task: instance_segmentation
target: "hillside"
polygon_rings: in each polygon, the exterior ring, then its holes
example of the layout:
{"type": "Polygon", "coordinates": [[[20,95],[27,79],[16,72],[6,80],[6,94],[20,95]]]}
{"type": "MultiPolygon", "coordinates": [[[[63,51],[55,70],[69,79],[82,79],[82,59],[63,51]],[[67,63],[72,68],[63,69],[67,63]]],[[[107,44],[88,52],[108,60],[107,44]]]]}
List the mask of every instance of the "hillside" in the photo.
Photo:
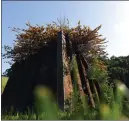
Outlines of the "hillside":
{"type": "Polygon", "coordinates": [[[8,77],[1,76],[3,77],[1,79],[2,83],[1,81],[2,85],[1,84],[2,88],[2,93],[7,83],[8,79],[8,77]]]}

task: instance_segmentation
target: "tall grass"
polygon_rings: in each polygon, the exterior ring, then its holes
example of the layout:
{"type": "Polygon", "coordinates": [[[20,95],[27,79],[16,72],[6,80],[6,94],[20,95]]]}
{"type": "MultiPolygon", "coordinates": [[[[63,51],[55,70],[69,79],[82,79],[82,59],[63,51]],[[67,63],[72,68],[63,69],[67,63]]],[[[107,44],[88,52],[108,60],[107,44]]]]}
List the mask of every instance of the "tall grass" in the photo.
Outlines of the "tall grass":
{"type": "MultiPolygon", "coordinates": [[[[82,102],[77,102],[75,108],[74,106],[74,110],[70,112],[61,111],[58,107],[51,92],[48,88],[40,86],[37,86],[34,93],[35,97],[35,101],[36,113],[29,113],[29,111],[25,114],[18,113],[18,112],[14,114],[2,114],[2,119],[6,120],[10,119],[11,120],[25,120],[23,119],[30,120],[42,120],[46,119],[51,120],[57,119],[64,120],[62,119],[73,120],[92,120],[96,119],[103,120],[108,120],[108,119],[112,120],[116,120],[129,119],[129,117],[125,116],[123,112],[122,111],[122,101],[124,100],[124,96],[125,92],[122,90],[121,89],[120,85],[117,86],[116,94],[113,101],[109,102],[106,102],[108,100],[106,100],[97,105],[97,107],[95,108],[90,107],[87,102],[87,96],[85,96],[82,98],[82,102]]],[[[128,109],[127,112],[129,112],[128,109]]]]}

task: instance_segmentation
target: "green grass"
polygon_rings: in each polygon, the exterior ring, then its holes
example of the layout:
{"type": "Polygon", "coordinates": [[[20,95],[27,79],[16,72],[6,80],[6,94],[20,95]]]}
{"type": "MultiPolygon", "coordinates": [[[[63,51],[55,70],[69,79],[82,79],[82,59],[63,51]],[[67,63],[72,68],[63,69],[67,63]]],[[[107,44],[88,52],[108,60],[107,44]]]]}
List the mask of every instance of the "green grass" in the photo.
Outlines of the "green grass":
{"type": "Polygon", "coordinates": [[[3,75],[1,79],[2,81],[1,80],[2,86],[2,94],[3,92],[8,80],[8,77],[3,77],[3,75]]]}
{"type": "MultiPolygon", "coordinates": [[[[119,95],[116,95],[116,100],[112,101],[111,102],[107,100],[106,99],[106,98],[109,99],[110,95],[107,95],[107,97],[105,97],[106,102],[108,102],[110,103],[109,104],[104,102],[97,105],[97,106],[95,109],[88,106],[87,104],[86,97],[84,97],[83,104],[83,106],[81,106],[81,103],[76,103],[73,110],[69,112],[68,111],[66,112],[60,111],[58,107],[53,98],[51,91],[45,87],[39,86],[37,87],[36,87],[34,95],[35,95],[36,103],[35,102],[36,110],[37,113],[30,113],[29,109],[25,114],[18,113],[20,112],[15,113],[15,114],[10,111],[10,112],[2,114],[1,116],[2,120],[48,120],[71,120],[109,120],[129,120],[129,118],[128,114],[124,115],[122,112],[121,105],[123,95],[124,94],[120,92],[124,90],[120,90],[116,93],[119,95]]],[[[2,91],[3,91],[8,80],[8,78],[6,77],[2,77],[2,91]]],[[[109,90],[105,87],[104,89],[107,90],[107,91],[102,90],[107,94],[109,90]]],[[[126,113],[129,112],[127,108],[126,110],[126,113]]],[[[127,105],[125,106],[127,107],[127,105]]]]}
{"type": "MultiPolygon", "coordinates": [[[[37,115],[36,113],[30,113],[29,109],[25,114],[18,113],[18,112],[14,114],[11,111],[7,113],[2,114],[2,119],[5,120],[57,120],[55,119],[64,120],[102,120],[128,120],[129,118],[123,114],[121,108],[120,103],[122,100],[122,94],[119,89],[118,92],[119,96],[116,96],[117,99],[113,101],[111,105],[110,105],[106,103],[102,103],[98,105],[98,109],[96,106],[96,109],[92,108],[87,105],[86,97],[84,97],[83,104],[84,104],[82,108],[81,105],[81,103],[76,103],[74,108],[72,112],[66,112],[60,111],[53,98],[51,91],[45,87],[39,86],[38,86],[35,91],[34,96],[35,94],[36,103],[35,103],[37,115]],[[84,109],[85,107],[85,111],[84,109]]],[[[128,113],[128,110],[127,111],[128,113]]]]}

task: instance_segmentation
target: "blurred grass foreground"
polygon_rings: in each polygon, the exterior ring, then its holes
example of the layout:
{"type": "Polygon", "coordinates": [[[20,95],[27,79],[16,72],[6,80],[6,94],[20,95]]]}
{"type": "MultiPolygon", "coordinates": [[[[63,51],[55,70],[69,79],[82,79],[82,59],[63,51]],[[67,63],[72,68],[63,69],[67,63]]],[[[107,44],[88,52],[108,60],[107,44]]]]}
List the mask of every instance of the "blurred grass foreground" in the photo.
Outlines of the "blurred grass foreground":
{"type": "MultiPolygon", "coordinates": [[[[129,120],[128,116],[125,116],[122,112],[122,103],[124,99],[123,97],[128,95],[129,91],[126,86],[122,86],[125,84],[118,84],[116,96],[113,101],[112,104],[109,104],[102,102],[97,105],[97,108],[93,108],[87,105],[87,97],[84,96],[82,99],[82,102],[76,102],[74,109],[71,111],[67,109],[66,111],[61,111],[55,101],[51,91],[46,87],[40,86],[40,85],[36,87],[34,93],[35,97],[36,113],[32,112],[29,111],[24,114],[18,112],[16,113],[10,112],[2,114],[2,120],[53,120],[57,119],[64,120],[129,120]]],[[[2,81],[5,81],[5,78],[2,78],[2,81]]],[[[129,109],[129,105],[128,103],[128,107],[129,109]]],[[[6,83],[1,83],[4,84],[6,83]]],[[[124,103],[126,103],[125,101],[124,103]]],[[[125,108],[124,110],[126,110],[125,108]]],[[[128,112],[127,113],[128,115],[128,112]]]]}

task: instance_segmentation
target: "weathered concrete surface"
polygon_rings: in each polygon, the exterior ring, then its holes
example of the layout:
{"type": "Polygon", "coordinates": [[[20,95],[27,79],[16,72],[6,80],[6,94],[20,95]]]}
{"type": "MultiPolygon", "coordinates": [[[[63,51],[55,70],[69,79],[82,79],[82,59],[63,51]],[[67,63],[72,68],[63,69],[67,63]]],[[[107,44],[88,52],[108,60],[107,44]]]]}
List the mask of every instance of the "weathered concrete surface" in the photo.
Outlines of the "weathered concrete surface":
{"type": "Polygon", "coordinates": [[[57,86],[57,65],[56,61],[57,57],[57,48],[56,46],[54,47],[48,47],[41,49],[39,53],[37,55],[30,57],[25,61],[23,61],[19,63],[15,63],[12,67],[12,75],[10,76],[4,91],[2,95],[2,100],[1,98],[2,106],[2,110],[5,109],[8,111],[12,105],[14,109],[20,111],[20,112],[24,112],[25,111],[27,107],[32,107],[34,102],[33,92],[36,85],[41,85],[49,87],[55,95],[56,98],[57,86]]]}

